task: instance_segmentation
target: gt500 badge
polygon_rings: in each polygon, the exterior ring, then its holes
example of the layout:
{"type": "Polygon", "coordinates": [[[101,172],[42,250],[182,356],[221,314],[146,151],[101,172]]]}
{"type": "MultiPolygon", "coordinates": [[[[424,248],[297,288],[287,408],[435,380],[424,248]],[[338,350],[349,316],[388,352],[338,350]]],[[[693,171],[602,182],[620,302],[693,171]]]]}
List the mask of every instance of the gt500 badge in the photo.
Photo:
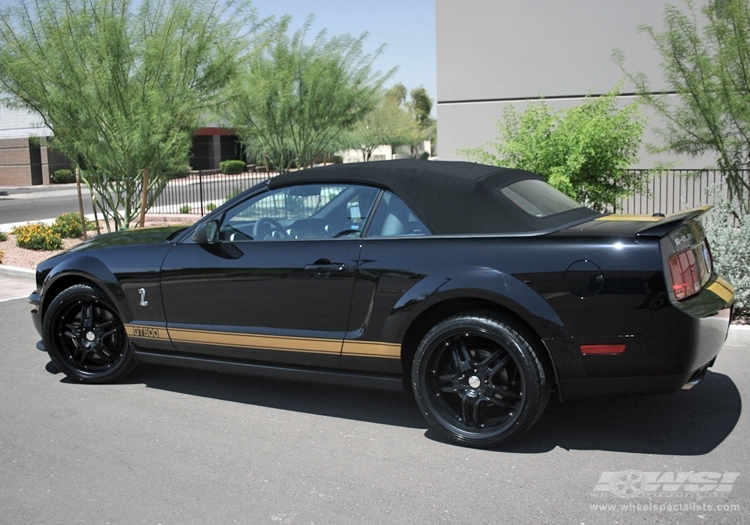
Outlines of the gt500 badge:
{"type": "Polygon", "coordinates": [[[133,327],[133,337],[154,338],[160,338],[159,329],[155,328],[139,327],[133,327]]]}

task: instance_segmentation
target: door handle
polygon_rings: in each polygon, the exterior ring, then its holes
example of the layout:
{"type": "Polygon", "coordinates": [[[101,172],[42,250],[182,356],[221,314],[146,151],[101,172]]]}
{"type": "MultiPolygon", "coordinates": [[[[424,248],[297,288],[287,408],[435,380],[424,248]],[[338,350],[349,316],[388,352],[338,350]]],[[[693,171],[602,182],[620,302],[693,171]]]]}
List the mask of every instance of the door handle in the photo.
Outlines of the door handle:
{"type": "Polygon", "coordinates": [[[316,263],[314,264],[306,265],[304,270],[314,273],[319,276],[324,277],[329,275],[333,273],[343,273],[347,271],[347,265],[343,263],[316,263]]]}

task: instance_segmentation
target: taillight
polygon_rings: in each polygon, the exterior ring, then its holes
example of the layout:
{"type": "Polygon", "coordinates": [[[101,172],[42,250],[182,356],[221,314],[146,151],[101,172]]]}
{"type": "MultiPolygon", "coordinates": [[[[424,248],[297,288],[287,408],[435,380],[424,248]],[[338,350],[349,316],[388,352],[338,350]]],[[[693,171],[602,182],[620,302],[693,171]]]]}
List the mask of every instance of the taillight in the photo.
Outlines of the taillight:
{"type": "Polygon", "coordinates": [[[674,293],[677,300],[681,300],[696,294],[701,290],[702,285],[706,283],[710,278],[711,266],[710,256],[704,241],[697,245],[670,257],[668,262],[672,283],[674,293]]]}

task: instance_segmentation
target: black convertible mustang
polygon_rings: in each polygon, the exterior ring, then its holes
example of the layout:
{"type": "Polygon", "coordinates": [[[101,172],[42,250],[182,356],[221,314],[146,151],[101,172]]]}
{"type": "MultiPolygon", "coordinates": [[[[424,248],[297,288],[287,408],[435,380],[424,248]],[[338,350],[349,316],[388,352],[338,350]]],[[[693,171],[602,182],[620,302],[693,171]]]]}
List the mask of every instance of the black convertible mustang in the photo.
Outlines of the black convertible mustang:
{"type": "Polygon", "coordinates": [[[369,387],[411,388],[428,423],[446,438],[467,446],[492,447],[522,434],[539,418],[554,390],[560,400],[600,394],[665,393],[692,386],[705,375],[727,336],[734,288],[713,272],[709,245],[699,220],[706,207],[670,216],[603,215],[580,205],[529,172],[458,162],[388,161],[330,166],[284,174],[249,189],[188,228],[138,229],[98,236],[38,265],[36,276],[38,289],[31,296],[33,321],[53,362],[71,378],[92,383],[118,380],[140,363],[168,364],[218,371],[369,387]]]}

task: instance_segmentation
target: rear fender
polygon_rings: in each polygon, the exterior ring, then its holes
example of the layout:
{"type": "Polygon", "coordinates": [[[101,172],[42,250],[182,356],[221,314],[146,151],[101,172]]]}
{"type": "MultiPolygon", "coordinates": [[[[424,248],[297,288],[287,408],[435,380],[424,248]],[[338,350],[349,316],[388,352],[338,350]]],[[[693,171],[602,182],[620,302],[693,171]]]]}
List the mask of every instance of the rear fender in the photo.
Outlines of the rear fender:
{"type": "MultiPolygon", "coordinates": [[[[479,299],[491,302],[503,307],[517,315],[533,329],[541,339],[552,337],[565,337],[569,335],[561,319],[544,298],[523,282],[510,275],[489,267],[458,268],[450,272],[429,276],[408,290],[395,304],[388,323],[397,322],[403,332],[397,340],[401,340],[407,327],[426,310],[442,302],[454,299],[479,299]],[[408,323],[403,320],[404,314],[408,316],[408,323]]],[[[391,332],[386,325],[386,333],[391,332]]]]}

